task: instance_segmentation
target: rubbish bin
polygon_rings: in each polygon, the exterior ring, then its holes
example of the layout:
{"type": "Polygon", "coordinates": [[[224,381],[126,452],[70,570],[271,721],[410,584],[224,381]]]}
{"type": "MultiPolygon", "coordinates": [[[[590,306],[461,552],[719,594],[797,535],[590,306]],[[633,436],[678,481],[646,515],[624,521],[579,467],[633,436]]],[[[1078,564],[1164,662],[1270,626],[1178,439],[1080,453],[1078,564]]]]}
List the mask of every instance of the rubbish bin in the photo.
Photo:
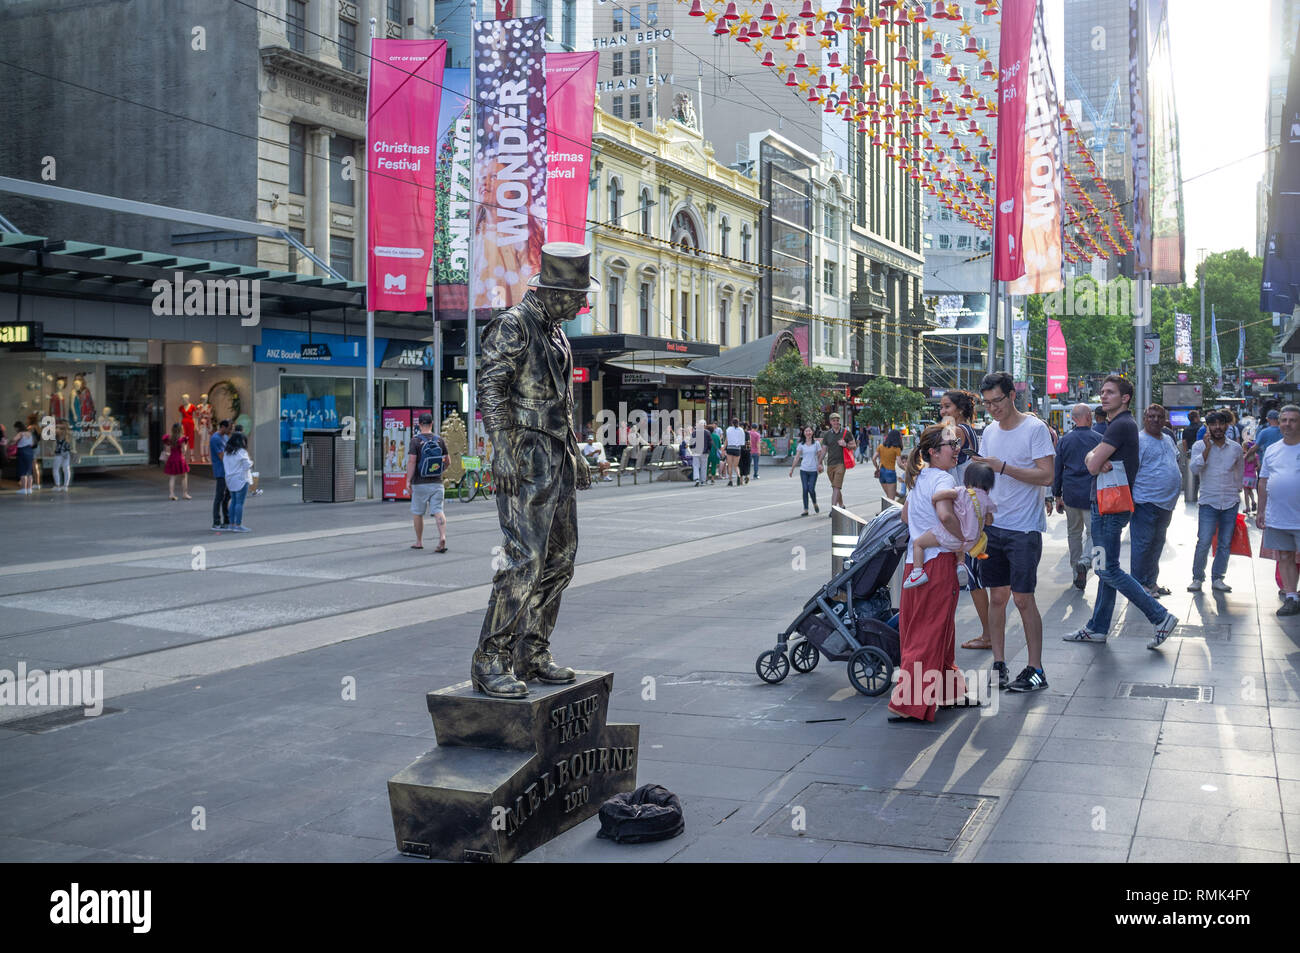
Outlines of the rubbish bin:
{"type": "Polygon", "coordinates": [[[356,471],[354,440],[344,440],[342,429],[305,429],[301,446],[302,478],[302,498],[304,502],[349,502],[355,500],[356,471]]]}

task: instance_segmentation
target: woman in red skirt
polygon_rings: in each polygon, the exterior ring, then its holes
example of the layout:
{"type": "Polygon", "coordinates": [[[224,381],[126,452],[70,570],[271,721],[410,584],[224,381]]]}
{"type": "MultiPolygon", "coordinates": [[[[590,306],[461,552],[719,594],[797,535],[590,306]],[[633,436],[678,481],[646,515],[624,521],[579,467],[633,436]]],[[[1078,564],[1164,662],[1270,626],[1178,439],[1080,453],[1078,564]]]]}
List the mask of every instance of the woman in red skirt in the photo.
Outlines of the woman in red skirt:
{"type": "Polygon", "coordinates": [[[169,494],[172,501],[177,500],[175,483],[178,475],[182,477],[182,493],[185,499],[193,499],[188,492],[188,479],[189,465],[185,458],[188,442],[182,434],[182,425],[178,423],[173,425],[170,436],[163,439],[164,451],[166,455],[164,472],[169,475],[169,494]]]}
{"type": "MultiPolygon", "coordinates": [[[[956,575],[957,555],[935,547],[924,550],[924,569],[930,580],[926,586],[902,590],[899,619],[901,656],[900,675],[889,704],[891,722],[934,721],[937,707],[954,705],[965,699],[966,685],[954,663],[955,615],[959,593],[956,575]]],[[[942,525],[955,537],[963,536],[951,499],[960,489],[951,473],[956,463],[961,442],[954,430],[937,423],[925,429],[907,461],[906,476],[908,492],[901,519],[909,526],[909,554],[912,541],[942,525]]],[[[912,568],[909,560],[905,573],[912,568]]]]}

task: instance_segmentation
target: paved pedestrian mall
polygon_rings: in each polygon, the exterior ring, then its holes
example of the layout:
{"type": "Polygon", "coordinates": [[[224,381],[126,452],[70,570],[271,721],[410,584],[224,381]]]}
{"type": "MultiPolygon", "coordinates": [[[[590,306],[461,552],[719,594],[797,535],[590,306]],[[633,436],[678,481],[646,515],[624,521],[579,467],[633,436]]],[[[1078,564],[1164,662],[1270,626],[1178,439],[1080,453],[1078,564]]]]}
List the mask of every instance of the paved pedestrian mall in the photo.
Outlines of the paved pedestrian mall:
{"type": "MultiPolygon", "coordinates": [[[[660,783],[682,797],[687,831],[671,841],[628,847],[597,839],[595,817],[529,855],[525,861],[1276,861],[1300,860],[1300,617],[1279,620],[1272,562],[1232,558],[1228,593],[1186,593],[1196,529],[1194,508],[1178,505],[1161,566],[1161,581],[1175,592],[1162,601],[1183,623],[1160,652],[1146,650],[1151,626],[1120,597],[1110,643],[1080,646],[1059,640],[1087,620],[1096,586],[1072,588],[1063,517],[1051,517],[1039,578],[1048,691],[999,697],[996,713],[941,711],[934,726],[886,724],[885,700],[854,692],[841,662],[768,686],[755,677],[754,662],[830,574],[829,486],[820,483],[821,517],[800,518],[799,483],[777,466],[746,487],[604,483],[579,496],[579,568],[563,602],[553,646],[561,664],[615,673],[609,720],[641,724],[638,783],[660,783]]],[[[247,503],[245,536],[210,533],[210,482],[192,479],[193,501],[170,502],[156,475],[79,477],[70,494],[0,495],[0,670],[100,668],[107,700],[98,718],[51,708],[0,706],[0,861],[256,860],[421,862],[396,854],[385,781],[435,744],[424,693],[466,679],[501,539],[493,502],[447,502],[449,552],[413,551],[409,512],[401,503],[304,504],[288,480],[247,503]]],[[[866,516],[879,512],[878,485],[862,466],[846,477],[847,505],[866,516]]],[[[1012,675],[1026,664],[1019,618],[1011,608],[1006,642],[1012,675]]],[[[964,596],[958,614],[958,642],[979,633],[972,602],[964,596]]],[[[960,668],[988,668],[990,653],[957,649],[960,668]]]]}

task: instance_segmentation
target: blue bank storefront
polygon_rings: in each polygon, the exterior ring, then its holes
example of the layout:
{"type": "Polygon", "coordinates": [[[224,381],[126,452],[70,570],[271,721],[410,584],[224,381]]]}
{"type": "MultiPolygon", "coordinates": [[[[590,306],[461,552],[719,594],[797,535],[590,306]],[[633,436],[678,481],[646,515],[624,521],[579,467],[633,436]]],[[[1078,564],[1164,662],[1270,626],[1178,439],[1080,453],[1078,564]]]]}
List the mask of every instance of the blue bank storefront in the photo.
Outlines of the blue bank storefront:
{"type": "MultiPolygon", "coordinates": [[[[319,427],[343,427],[351,417],[359,437],[366,406],[365,336],[302,332],[266,328],[254,350],[254,382],[256,406],[255,445],[258,449],[257,463],[264,474],[293,478],[302,473],[300,450],[304,430],[319,427]],[[267,451],[277,447],[274,466],[267,451]]],[[[375,421],[371,433],[376,435],[375,461],[378,468],[381,462],[379,415],[384,406],[403,406],[423,399],[427,344],[423,342],[375,337],[375,421]]],[[[357,472],[364,471],[366,460],[365,442],[356,440],[357,472]]]]}

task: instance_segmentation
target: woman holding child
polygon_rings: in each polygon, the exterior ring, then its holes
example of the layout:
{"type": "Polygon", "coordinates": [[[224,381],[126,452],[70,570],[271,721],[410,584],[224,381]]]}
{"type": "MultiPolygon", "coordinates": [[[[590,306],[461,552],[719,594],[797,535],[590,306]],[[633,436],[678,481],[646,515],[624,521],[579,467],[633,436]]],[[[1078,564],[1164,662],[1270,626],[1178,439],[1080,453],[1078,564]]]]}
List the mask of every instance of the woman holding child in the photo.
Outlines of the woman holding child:
{"type": "Polygon", "coordinates": [[[905,467],[908,491],[901,518],[909,526],[909,542],[919,550],[920,567],[914,566],[917,556],[909,556],[905,573],[914,583],[904,588],[900,602],[900,677],[889,703],[890,722],[933,722],[937,707],[954,705],[965,700],[966,686],[954,663],[955,612],[957,604],[959,551],[968,548],[956,505],[960,495],[973,500],[955,481],[952,474],[962,442],[954,428],[938,424],[925,428],[905,467]],[[944,547],[941,540],[961,542],[956,549],[944,547]]]}

